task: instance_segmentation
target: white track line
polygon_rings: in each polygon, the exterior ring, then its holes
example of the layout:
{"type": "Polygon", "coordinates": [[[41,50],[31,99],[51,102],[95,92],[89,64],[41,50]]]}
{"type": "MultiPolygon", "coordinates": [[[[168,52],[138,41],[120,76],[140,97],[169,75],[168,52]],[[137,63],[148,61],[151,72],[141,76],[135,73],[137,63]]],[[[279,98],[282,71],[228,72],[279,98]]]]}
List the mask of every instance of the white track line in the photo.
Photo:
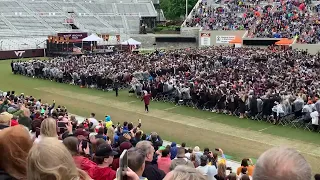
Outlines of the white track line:
{"type": "Polygon", "coordinates": [[[261,132],[274,126],[270,126],[259,130],[257,131],[261,132]]]}
{"type": "Polygon", "coordinates": [[[172,107],[164,109],[162,110],[166,111],[171,110],[177,108],[179,106],[174,106],[176,107],[172,107]]]}

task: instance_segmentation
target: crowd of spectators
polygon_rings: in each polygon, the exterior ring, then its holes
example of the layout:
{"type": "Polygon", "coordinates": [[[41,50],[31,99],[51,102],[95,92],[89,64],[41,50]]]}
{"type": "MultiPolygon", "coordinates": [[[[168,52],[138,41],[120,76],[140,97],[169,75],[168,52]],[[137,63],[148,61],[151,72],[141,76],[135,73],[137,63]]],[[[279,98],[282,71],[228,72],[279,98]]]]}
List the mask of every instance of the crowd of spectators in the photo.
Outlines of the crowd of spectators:
{"type": "Polygon", "coordinates": [[[208,3],[206,0],[203,0],[191,13],[190,17],[186,20],[185,27],[201,27],[202,30],[248,30],[251,32],[247,35],[252,38],[297,38],[297,43],[316,44],[320,41],[320,36],[318,6],[314,8],[316,12],[313,12],[313,10],[307,1],[301,1],[285,0],[260,3],[260,1],[227,1],[222,4],[218,4],[213,2],[208,3]]]}
{"type": "Polygon", "coordinates": [[[222,149],[216,149],[212,151],[206,147],[202,153],[199,147],[187,148],[185,142],[179,147],[174,143],[165,147],[160,135],[155,132],[146,135],[142,130],[142,123],[140,119],[136,124],[125,122],[121,125],[112,122],[111,117],[107,115],[104,120],[97,120],[93,112],[88,119],[78,122],[75,116],[70,116],[66,108],[61,106],[56,106],[54,100],[51,105],[44,103],[35,97],[15,94],[15,92],[6,92],[0,94],[1,107],[0,122],[0,180],[7,180],[19,179],[38,180],[48,179],[53,180],[68,180],[72,179],[91,180],[109,180],[120,179],[125,175],[132,180],[146,179],[153,180],[204,180],[208,179],[225,180],[272,180],[311,180],[311,167],[300,153],[293,149],[282,147],[275,147],[263,153],[254,166],[250,159],[243,159],[239,168],[234,172],[229,168],[222,149]],[[123,173],[119,172],[119,168],[124,163],[129,166],[123,173]],[[123,159],[118,157],[124,154],[128,155],[123,159]]]}
{"type": "Polygon", "coordinates": [[[255,14],[256,9],[259,8],[252,5],[246,5],[239,1],[230,1],[222,6],[217,6],[213,4],[208,4],[205,0],[199,4],[198,8],[194,9],[191,13],[191,18],[187,19],[185,25],[188,27],[201,27],[202,30],[240,30],[249,29],[255,21],[257,16],[255,14]]]}
{"type": "Polygon", "coordinates": [[[164,53],[155,53],[150,55],[120,54],[63,58],[59,57],[44,61],[12,62],[12,69],[13,73],[54,80],[60,82],[76,84],[82,87],[91,87],[105,90],[119,89],[119,87],[131,87],[129,93],[135,93],[139,98],[145,91],[151,94],[153,100],[169,101],[179,105],[185,105],[205,110],[239,116],[241,118],[248,117],[266,120],[272,119],[273,123],[282,123],[281,118],[294,114],[294,118],[299,120],[295,126],[301,126],[318,131],[318,119],[320,108],[318,100],[320,93],[319,72],[319,55],[309,55],[306,51],[289,50],[279,50],[272,48],[267,49],[222,47],[213,47],[197,49],[185,49],[168,51],[164,53]],[[313,124],[313,128],[309,127],[313,124]]]}

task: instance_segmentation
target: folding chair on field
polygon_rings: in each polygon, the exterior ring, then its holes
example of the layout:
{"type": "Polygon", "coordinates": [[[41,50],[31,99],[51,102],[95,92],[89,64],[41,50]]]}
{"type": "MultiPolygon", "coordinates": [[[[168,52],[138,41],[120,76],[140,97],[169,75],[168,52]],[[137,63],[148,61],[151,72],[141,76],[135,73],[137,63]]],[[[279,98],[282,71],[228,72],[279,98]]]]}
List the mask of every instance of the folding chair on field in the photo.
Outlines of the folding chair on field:
{"type": "Polygon", "coordinates": [[[304,130],[307,130],[311,132],[312,130],[312,121],[311,121],[307,123],[305,123],[305,125],[304,130]]]}

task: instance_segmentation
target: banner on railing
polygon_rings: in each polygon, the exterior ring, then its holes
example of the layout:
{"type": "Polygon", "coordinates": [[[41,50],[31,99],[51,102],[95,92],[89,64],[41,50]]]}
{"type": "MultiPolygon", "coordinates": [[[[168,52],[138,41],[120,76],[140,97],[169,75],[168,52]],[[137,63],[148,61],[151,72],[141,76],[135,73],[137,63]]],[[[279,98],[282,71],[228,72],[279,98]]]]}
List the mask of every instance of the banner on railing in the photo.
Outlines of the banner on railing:
{"type": "Polygon", "coordinates": [[[200,40],[201,46],[210,46],[211,42],[210,44],[211,40],[211,34],[209,33],[201,33],[200,36],[200,40]]]}
{"type": "Polygon", "coordinates": [[[28,49],[24,50],[14,50],[4,51],[0,51],[0,60],[11,59],[27,58],[38,57],[44,57],[44,49],[28,49]]]}

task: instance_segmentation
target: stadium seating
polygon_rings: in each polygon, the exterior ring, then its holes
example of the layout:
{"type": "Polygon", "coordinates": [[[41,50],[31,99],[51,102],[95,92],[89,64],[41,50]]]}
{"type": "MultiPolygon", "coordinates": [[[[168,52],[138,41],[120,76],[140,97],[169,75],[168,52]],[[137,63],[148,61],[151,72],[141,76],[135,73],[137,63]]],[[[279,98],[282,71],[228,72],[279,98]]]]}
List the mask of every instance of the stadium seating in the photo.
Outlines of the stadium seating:
{"type": "Polygon", "coordinates": [[[90,32],[103,33],[122,32],[126,33],[139,32],[140,20],[141,17],[157,17],[157,12],[150,0],[111,0],[99,1],[61,0],[48,0],[44,1],[36,0],[31,1],[27,0],[17,1],[19,0],[0,0],[0,22],[3,26],[0,30],[0,36],[21,36],[28,35],[30,31],[32,35],[47,36],[58,32],[71,30],[69,26],[63,24],[68,15],[68,12],[74,12],[74,21],[80,30],[86,30],[90,32]]]}

